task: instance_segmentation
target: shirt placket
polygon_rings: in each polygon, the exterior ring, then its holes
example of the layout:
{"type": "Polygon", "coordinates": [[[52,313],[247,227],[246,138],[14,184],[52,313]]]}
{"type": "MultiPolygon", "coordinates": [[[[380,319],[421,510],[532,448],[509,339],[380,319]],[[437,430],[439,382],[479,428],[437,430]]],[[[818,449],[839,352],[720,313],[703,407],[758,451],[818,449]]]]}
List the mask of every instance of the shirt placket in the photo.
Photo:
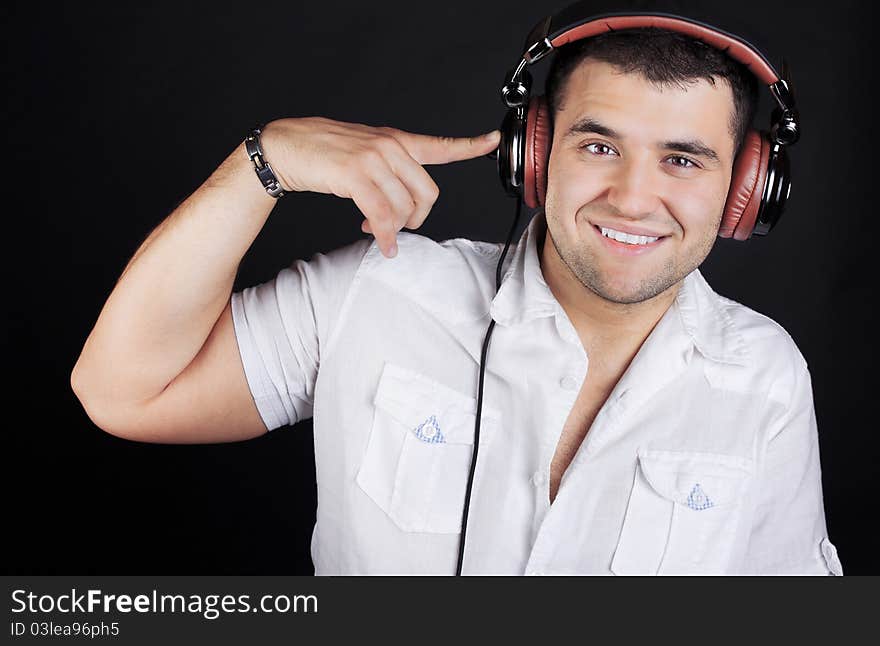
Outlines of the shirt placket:
{"type": "Polygon", "coordinates": [[[559,308],[556,313],[555,322],[563,346],[560,351],[571,358],[562,368],[561,373],[550,376],[555,382],[551,394],[555,402],[552,407],[553,415],[544,426],[549,430],[542,448],[541,465],[532,475],[535,514],[533,519],[532,534],[535,537],[525,573],[540,574],[540,568],[535,568],[532,564],[543,562],[553,545],[554,535],[552,528],[548,528],[548,518],[558,505],[559,496],[551,507],[549,499],[550,466],[565,424],[573,408],[589,368],[589,360],[577,334],[564,312],[559,308]]]}
{"type": "MultiPolygon", "coordinates": [[[[535,533],[535,540],[525,568],[525,575],[543,575],[550,569],[552,556],[558,540],[564,540],[567,535],[565,527],[571,515],[580,513],[572,505],[572,499],[566,495],[564,489],[561,485],[552,507],[549,503],[547,487],[543,491],[544,503],[543,511],[535,533]]],[[[621,425],[626,409],[626,388],[612,393],[597,415],[589,432],[578,449],[563,479],[568,480],[576,477],[575,471],[579,470],[587,457],[595,452],[601,444],[594,441],[594,437],[601,439],[621,425]]]]}
{"type": "Polygon", "coordinates": [[[535,514],[533,520],[532,535],[537,536],[541,526],[550,508],[549,494],[550,466],[565,423],[574,405],[588,369],[588,360],[585,354],[573,355],[572,360],[565,365],[561,375],[554,375],[555,382],[552,394],[554,398],[553,415],[544,426],[548,431],[542,449],[542,454],[539,468],[532,474],[531,481],[533,488],[535,514]]]}

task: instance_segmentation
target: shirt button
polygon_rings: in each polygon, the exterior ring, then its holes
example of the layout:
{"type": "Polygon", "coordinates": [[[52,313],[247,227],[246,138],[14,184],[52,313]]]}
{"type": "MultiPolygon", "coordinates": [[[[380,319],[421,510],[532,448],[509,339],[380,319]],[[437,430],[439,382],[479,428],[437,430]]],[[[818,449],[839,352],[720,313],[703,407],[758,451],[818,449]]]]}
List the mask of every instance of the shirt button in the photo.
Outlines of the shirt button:
{"type": "Polygon", "coordinates": [[[540,471],[536,471],[533,475],[531,480],[534,486],[539,487],[545,484],[547,480],[544,472],[540,471]]]}
{"type": "Polygon", "coordinates": [[[429,439],[433,438],[436,434],[436,430],[434,426],[428,426],[424,427],[423,426],[422,435],[429,439]]]}
{"type": "Polygon", "coordinates": [[[570,376],[566,376],[561,379],[560,384],[561,387],[566,390],[572,391],[576,389],[578,385],[577,381],[574,377],[570,376]]]}

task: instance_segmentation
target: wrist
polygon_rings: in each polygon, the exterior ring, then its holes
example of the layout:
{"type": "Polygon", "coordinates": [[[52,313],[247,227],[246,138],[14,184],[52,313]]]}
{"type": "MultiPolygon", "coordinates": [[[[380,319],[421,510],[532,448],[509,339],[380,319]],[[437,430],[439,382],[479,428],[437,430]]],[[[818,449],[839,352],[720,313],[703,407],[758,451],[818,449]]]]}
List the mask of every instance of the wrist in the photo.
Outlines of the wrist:
{"type": "Polygon", "coordinates": [[[244,192],[253,200],[266,201],[267,204],[274,204],[279,200],[270,196],[255,175],[254,166],[248,156],[244,140],[242,140],[224,163],[228,168],[228,172],[234,179],[236,189],[244,192]]]}
{"type": "Polygon", "coordinates": [[[265,126],[259,125],[252,129],[245,138],[243,144],[247,156],[260,183],[268,195],[276,199],[284,196],[289,191],[282,184],[270,162],[262,145],[262,136],[265,126]]]}
{"type": "Polygon", "coordinates": [[[288,124],[290,119],[268,121],[262,129],[261,142],[264,151],[268,159],[273,163],[272,167],[279,182],[285,193],[301,192],[305,189],[297,185],[290,176],[288,172],[291,162],[288,156],[291,133],[288,124]]]}

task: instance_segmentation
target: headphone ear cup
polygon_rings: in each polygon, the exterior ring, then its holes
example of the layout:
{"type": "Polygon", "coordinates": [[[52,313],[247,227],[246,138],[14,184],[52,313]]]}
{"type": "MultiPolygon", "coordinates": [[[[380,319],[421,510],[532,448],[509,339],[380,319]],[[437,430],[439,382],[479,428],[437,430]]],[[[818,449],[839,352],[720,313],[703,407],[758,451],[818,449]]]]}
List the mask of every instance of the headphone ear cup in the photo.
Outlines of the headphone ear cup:
{"type": "Polygon", "coordinates": [[[497,151],[497,167],[502,186],[506,194],[511,197],[517,197],[521,195],[522,173],[521,162],[517,168],[514,163],[522,157],[519,151],[513,150],[515,146],[522,145],[521,123],[522,119],[517,116],[517,108],[508,109],[500,129],[501,137],[497,151]]]}
{"type": "Polygon", "coordinates": [[[740,152],[734,164],[731,183],[718,234],[722,238],[732,238],[742,241],[749,239],[754,231],[755,223],[761,210],[767,178],[771,144],[768,138],[757,130],[751,129],[747,132],[740,152]]]}
{"type": "Polygon", "coordinates": [[[525,135],[524,186],[523,197],[526,204],[533,209],[544,205],[547,186],[547,170],[550,148],[550,141],[551,137],[549,111],[544,96],[540,95],[530,99],[526,120],[525,135]]]}

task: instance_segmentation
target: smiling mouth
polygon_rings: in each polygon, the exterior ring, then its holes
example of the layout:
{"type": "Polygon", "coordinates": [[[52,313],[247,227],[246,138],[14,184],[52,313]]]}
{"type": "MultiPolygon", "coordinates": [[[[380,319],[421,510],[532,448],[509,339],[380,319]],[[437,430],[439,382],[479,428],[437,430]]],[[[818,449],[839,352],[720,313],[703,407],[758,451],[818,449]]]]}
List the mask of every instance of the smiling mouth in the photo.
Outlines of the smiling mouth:
{"type": "Polygon", "coordinates": [[[605,247],[613,252],[628,255],[645,253],[657,248],[661,245],[668,236],[657,236],[635,235],[596,225],[591,226],[601,239],[605,247]]]}
{"type": "Polygon", "coordinates": [[[637,246],[644,246],[658,241],[667,236],[653,236],[632,234],[616,230],[611,228],[593,225],[600,233],[603,236],[621,243],[637,246]]]}

